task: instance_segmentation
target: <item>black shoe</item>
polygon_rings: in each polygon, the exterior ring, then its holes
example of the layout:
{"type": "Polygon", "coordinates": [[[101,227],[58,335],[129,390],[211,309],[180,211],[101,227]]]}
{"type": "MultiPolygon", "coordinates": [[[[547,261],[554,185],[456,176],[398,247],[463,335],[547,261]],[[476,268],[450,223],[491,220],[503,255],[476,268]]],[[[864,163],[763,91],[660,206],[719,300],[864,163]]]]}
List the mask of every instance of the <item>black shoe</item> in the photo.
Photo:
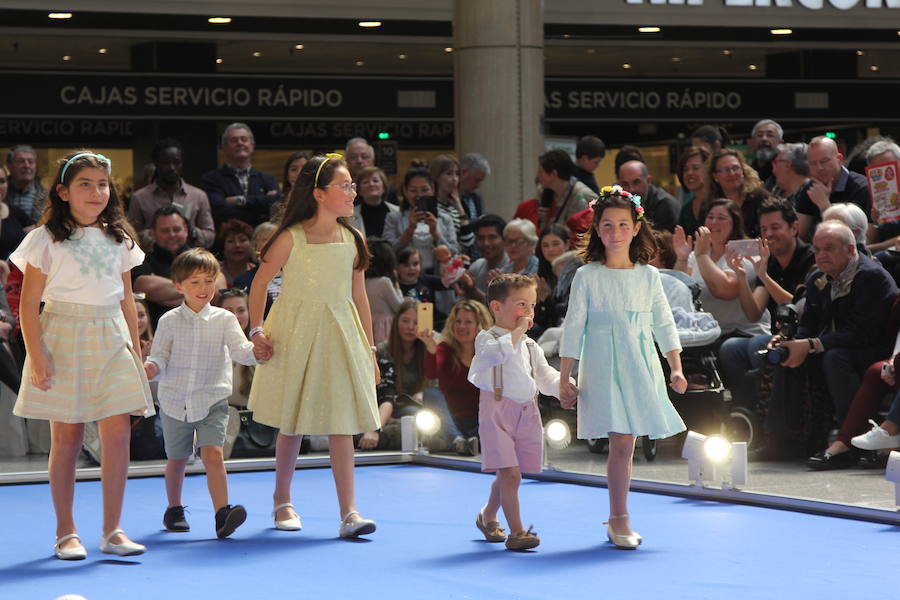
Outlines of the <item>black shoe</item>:
{"type": "Polygon", "coordinates": [[[826,451],[821,451],[808,458],[806,463],[809,468],[815,470],[829,470],[844,469],[854,467],[856,463],[856,459],[852,451],[848,451],[838,454],[831,454],[826,451]]]}
{"type": "Polygon", "coordinates": [[[888,458],[889,455],[873,451],[866,451],[868,452],[863,452],[857,461],[856,467],[862,469],[875,469],[882,470],[886,469],[888,458]]]}
{"type": "Polygon", "coordinates": [[[166,530],[170,532],[186,532],[191,530],[185,516],[185,506],[175,506],[167,508],[164,514],[163,523],[166,530]]]}
{"type": "Polygon", "coordinates": [[[247,516],[245,508],[240,505],[226,505],[217,511],[215,516],[216,534],[218,538],[225,538],[229,536],[245,521],[247,516]]]}

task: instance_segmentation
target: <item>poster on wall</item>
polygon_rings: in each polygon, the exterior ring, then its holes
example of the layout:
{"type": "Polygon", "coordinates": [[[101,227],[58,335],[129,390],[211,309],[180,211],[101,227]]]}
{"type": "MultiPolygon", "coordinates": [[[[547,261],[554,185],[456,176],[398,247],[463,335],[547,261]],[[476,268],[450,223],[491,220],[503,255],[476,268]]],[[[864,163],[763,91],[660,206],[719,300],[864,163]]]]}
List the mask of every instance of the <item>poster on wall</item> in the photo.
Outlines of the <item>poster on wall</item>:
{"type": "Polygon", "coordinates": [[[900,221],[900,195],[898,195],[898,173],[900,173],[900,163],[894,161],[866,167],[866,173],[870,194],[875,208],[878,212],[878,224],[900,221]]]}

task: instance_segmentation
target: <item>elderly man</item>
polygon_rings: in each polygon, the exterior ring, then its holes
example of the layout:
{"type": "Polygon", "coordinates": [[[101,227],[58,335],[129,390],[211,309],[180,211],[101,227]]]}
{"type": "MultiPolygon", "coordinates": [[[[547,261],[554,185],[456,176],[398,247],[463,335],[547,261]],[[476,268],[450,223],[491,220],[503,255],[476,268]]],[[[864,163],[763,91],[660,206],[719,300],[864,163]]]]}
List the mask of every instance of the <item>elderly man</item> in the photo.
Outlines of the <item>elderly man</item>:
{"type": "Polygon", "coordinates": [[[349,139],[345,147],[345,159],[352,178],[355,180],[359,174],[364,168],[375,166],[375,155],[373,147],[363,138],[357,137],[349,139]]]}
{"type": "Polygon", "coordinates": [[[797,198],[797,209],[800,219],[800,234],[803,239],[809,239],[815,224],[821,221],[821,215],[832,203],[851,202],[858,205],[868,215],[870,211],[870,198],[866,178],[858,173],[850,172],[843,164],[843,157],[833,139],[823,136],[812,138],[808,146],[807,157],[813,182],[809,189],[797,198]]]}
{"type": "Polygon", "coordinates": [[[783,129],[778,123],[770,119],[763,119],[753,126],[749,143],[753,152],[750,164],[758,173],[760,180],[764,182],[767,190],[772,191],[776,184],[773,174],[773,161],[776,157],[778,146],[783,143],[783,129]]]}
{"type": "Polygon", "coordinates": [[[255,139],[248,125],[237,122],[226,126],[221,139],[222,149],[225,161],[222,167],[206,173],[202,176],[201,186],[207,194],[212,211],[214,222],[218,225],[231,218],[238,219],[254,226],[268,220],[272,206],[280,196],[278,184],[273,176],[259,171],[252,167],[252,158],[255,151],[255,139]]]}
{"type": "Polygon", "coordinates": [[[33,147],[26,145],[16,145],[9,150],[7,156],[7,166],[10,178],[7,196],[7,203],[20,209],[34,221],[39,221],[49,193],[41,184],[37,176],[37,154],[33,147]]]}
{"type": "Polygon", "coordinates": [[[157,210],[165,206],[174,205],[184,215],[191,225],[191,237],[188,244],[210,248],[215,240],[215,229],[207,196],[204,191],[185,182],[182,177],[183,159],[183,150],[179,141],[167,137],[159,141],[154,147],[151,154],[152,161],[155,167],[153,181],[148,185],[134,192],[128,211],[128,218],[134,228],[142,234],[147,230],[157,210]]]}
{"type": "Polygon", "coordinates": [[[625,190],[641,197],[641,203],[645,211],[645,215],[657,230],[674,232],[674,228],[677,223],[681,207],[679,202],[667,192],[651,183],[652,179],[645,164],[639,161],[629,161],[624,163],[619,167],[617,175],[618,184],[625,190]]]}
{"type": "Polygon", "coordinates": [[[772,175],[775,181],[777,188],[781,190],[781,196],[788,200],[795,207],[797,199],[801,194],[805,194],[813,183],[809,176],[809,165],[807,155],[808,146],[804,143],[782,143],[777,146],[777,153],[771,164],[772,175]]]}
{"type": "Polygon", "coordinates": [[[469,153],[462,156],[460,160],[460,176],[459,183],[461,195],[461,202],[466,211],[470,221],[474,221],[484,214],[483,199],[477,190],[486,177],[490,176],[491,170],[490,164],[485,157],[477,153],[469,153]]]}
{"type": "MultiPolygon", "coordinates": [[[[886,327],[890,311],[898,290],[892,278],[880,265],[857,252],[856,241],[850,229],[841,222],[825,221],[817,229],[813,239],[816,268],[806,281],[805,306],[796,338],[792,340],[774,339],[770,345],[785,348],[789,353],[776,371],[766,427],[769,438],[766,450],[769,458],[782,457],[801,448],[791,448],[789,442],[799,427],[805,399],[805,379],[824,381],[838,422],[843,421],[866,368],[876,360],[890,355],[893,342],[886,327]]],[[[850,460],[849,456],[832,456],[823,452],[807,461],[812,468],[834,468],[833,460],[850,460]]],[[[832,425],[824,422],[814,431],[807,422],[809,441],[819,447],[824,446],[825,431],[832,425]]],[[[820,417],[824,407],[815,405],[812,412],[814,422],[820,417]]]]}

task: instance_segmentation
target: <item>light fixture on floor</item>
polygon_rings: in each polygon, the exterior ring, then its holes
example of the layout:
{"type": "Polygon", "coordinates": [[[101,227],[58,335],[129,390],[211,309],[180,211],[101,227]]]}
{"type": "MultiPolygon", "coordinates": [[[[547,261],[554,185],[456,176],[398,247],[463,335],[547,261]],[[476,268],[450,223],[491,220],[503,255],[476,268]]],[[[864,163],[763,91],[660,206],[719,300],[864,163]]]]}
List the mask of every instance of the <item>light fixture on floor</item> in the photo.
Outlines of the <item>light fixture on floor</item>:
{"type": "Polygon", "coordinates": [[[885,479],[888,481],[893,483],[895,487],[895,504],[900,506],[900,452],[896,451],[891,451],[888,460],[885,473],[885,479]]]}
{"type": "Polygon", "coordinates": [[[567,422],[561,419],[551,419],[544,427],[544,436],[547,443],[550,447],[559,450],[567,448],[571,443],[572,439],[571,430],[567,422]]]}
{"type": "Polygon", "coordinates": [[[401,418],[401,449],[405,452],[425,452],[424,444],[420,443],[439,432],[441,428],[441,418],[434,412],[427,409],[419,410],[415,416],[405,416],[401,418]]]}
{"type": "Polygon", "coordinates": [[[743,442],[732,443],[719,435],[708,436],[689,430],[682,451],[682,458],[688,459],[688,478],[694,485],[703,486],[705,481],[714,484],[720,484],[724,487],[734,487],[745,485],[747,481],[747,444],[743,442]]]}

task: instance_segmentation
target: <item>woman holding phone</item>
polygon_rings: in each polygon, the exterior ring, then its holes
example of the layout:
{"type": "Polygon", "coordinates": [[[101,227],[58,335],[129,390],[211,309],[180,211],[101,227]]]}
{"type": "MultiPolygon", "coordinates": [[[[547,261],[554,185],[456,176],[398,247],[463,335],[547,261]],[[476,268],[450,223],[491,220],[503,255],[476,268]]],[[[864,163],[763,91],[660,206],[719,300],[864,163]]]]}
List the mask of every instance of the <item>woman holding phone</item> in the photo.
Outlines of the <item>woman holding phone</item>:
{"type": "MultiPolygon", "coordinates": [[[[742,214],[737,204],[727,199],[718,199],[708,204],[700,215],[702,224],[693,237],[687,236],[681,226],[677,226],[673,238],[673,245],[677,257],[675,269],[688,274],[698,283],[701,289],[700,299],[704,309],[712,314],[719,323],[722,333],[719,343],[732,336],[751,336],[770,333],[770,315],[765,310],[759,321],[753,322],[748,320],[740,304],[738,276],[728,264],[728,241],[745,239],[742,214]]],[[[755,272],[751,262],[745,258],[743,262],[751,289],[755,284],[755,272]]]]}
{"type": "Polygon", "coordinates": [[[434,182],[428,170],[420,167],[413,167],[405,173],[402,191],[403,195],[399,212],[391,212],[385,217],[384,238],[391,242],[396,250],[406,247],[413,247],[418,251],[423,269],[429,272],[435,267],[434,246],[446,245],[455,253],[459,251],[454,225],[451,217],[447,214],[438,214],[437,200],[434,194],[434,182]]]}

